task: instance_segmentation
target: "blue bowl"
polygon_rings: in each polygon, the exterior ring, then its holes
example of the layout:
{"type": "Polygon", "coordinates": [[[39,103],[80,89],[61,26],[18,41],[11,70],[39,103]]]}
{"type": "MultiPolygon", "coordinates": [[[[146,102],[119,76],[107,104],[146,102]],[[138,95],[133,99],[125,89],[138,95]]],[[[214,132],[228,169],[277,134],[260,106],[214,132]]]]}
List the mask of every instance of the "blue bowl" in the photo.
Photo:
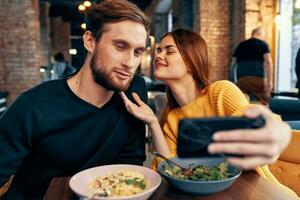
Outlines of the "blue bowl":
{"type": "MultiPolygon", "coordinates": [[[[229,164],[228,171],[230,175],[228,179],[223,180],[209,181],[199,181],[185,180],[173,177],[165,173],[162,167],[163,165],[170,166],[165,160],[159,164],[158,170],[161,175],[169,182],[169,184],[178,189],[185,192],[195,194],[210,194],[222,191],[230,187],[237,178],[241,175],[242,171],[241,169],[236,167],[229,164]]],[[[191,163],[195,166],[201,164],[207,167],[212,167],[221,163],[222,162],[226,162],[224,158],[217,157],[197,158],[181,158],[175,157],[170,160],[172,160],[184,167],[188,167],[191,163]]]]}

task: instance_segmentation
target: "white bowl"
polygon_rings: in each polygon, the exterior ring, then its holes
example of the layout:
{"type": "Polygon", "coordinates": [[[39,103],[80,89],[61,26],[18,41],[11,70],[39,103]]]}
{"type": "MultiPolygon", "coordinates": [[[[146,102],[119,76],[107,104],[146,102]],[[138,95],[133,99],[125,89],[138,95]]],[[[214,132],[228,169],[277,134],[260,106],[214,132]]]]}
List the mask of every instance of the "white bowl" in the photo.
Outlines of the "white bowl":
{"type": "Polygon", "coordinates": [[[70,179],[69,184],[70,188],[80,197],[86,198],[91,197],[92,193],[88,187],[91,182],[100,176],[105,176],[109,173],[113,173],[122,170],[130,170],[138,172],[142,174],[145,178],[148,184],[149,184],[145,190],[145,191],[135,195],[115,197],[97,197],[94,199],[101,200],[144,200],[149,198],[152,194],[159,186],[161,182],[161,178],[159,174],[153,170],[149,168],[144,167],[135,165],[119,164],[117,165],[108,165],[91,168],[80,172],[76,174],[70,179]]]}

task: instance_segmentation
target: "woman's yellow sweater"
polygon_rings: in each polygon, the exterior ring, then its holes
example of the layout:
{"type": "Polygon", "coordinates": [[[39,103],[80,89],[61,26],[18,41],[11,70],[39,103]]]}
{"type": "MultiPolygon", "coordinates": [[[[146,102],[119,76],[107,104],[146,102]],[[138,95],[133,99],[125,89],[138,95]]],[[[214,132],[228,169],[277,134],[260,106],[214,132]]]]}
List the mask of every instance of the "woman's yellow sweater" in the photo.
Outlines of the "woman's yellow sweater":
{"type": "MultiPolygon", "coordinates": [[[[206,93],[200,95],[192,102],[184,106],[179,108],[173,109],[169,112],[163,125],[163,131],[168,145],[171,153],[171,157],[177,156],[177,146],[178,126],[180,119],[185,118],[195,118],[232,116],[241,116],[245,109],[251,106],[243,93],[239,89],[236,85],[226,80],[221,80],[223,81],[218,81],[211,84],[207,87],[206,93]]],[[[257,167],[256,171],[262,176],[267,179],[277,184],[281,184],[277,180],[272,174],[269,170],[267,165],[263,166],[257,167]]],[[[152,165],[152,169],[157,169],[160,159],[154,159],[152,165]]]]}

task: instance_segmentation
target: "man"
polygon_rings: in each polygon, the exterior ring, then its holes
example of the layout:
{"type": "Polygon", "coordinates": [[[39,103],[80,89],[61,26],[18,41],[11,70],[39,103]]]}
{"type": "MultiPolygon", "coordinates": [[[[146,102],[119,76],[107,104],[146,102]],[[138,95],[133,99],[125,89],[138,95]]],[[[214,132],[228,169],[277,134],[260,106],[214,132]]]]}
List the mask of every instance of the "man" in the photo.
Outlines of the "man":
{"type": "Polygon", "coordinates": [[[147,98],[145,83],[142,78],[135,76],[135,72],[141,61],[141,56],[144,51],[148,34],[149,24],[147,17],[134,5],[122,0],[116,1],[104,1],[87,11],[87,29],[83,36],[84,47],[88,50],[85,62],[80,71],[69,79],[60,79],[44,83],[21,94],[0,120],[0,186],[4,185],[11,175],[15,175],[11,185],[3,199],[42,199],[52,178],[59,176],[70,176],[84,169],[105,164],[126,163],[141,165],[145,159],[145,146],[144,142],[145,124],[131,116],[126,110],[118,91],[126,91],[126,95],[136,91],[146,102],[147,98]]]}
{"type": "Polygon", "coordinates": [[[60,52],[54,55],[54,61],[55,63],[53,65],[53,73],[51,74],[51,78],[52,80],[57,79],[63,78],[64,71],[66,70],[66,65],[63,53],[61,52],[60,52]]]}
{"type": "Polygon", "coordinates": [[[273,74],[272,65],[272,60],[269,48],[267,43],[263,41],[265,37],[265,31],[260,27],[253,30],[251,38],[239,44],[234,53],[234,60],[236,59],[237,64],[236,74],[237,82],[237,86],[245,93],[249,95],[259,101],[263,104],[268,104],[269,102],[272,89],[273,82],[272,78],[273,74]]]}
{"type": "Polygon", "coordinates": [[[54,62],[53,67],[53,73],[51,74],[51,78],[52,80],[56,79],[65,78],[72,74],[76,71],[74,67],[66,63],[64,56],[65,55],[61,52],[58,52],[58,53],[54,55],[55,64],[54,62]]]}

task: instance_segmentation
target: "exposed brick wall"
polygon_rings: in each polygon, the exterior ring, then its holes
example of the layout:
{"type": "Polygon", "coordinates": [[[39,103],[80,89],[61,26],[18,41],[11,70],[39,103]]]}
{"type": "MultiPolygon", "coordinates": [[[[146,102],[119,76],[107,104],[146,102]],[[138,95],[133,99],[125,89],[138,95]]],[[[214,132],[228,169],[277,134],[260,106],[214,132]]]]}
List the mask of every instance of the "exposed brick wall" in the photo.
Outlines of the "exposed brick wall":
{"type": "Polygon", "coordinates": [[[40,61],[40,32],[38,16],[39,16],[38,4],[38,0],[25,1],[21,0],[16,1],[6,0],[0,0],[0,25],[1,29],[0,34],[0,90],[9,91],[10,95],[8,99],[10,102],[23,91],[35,85],[40,82],[40,75],[39,71],[40,61]]]}
{"type": "Polygon", "coordinates": [[[50,18],[51,20],[51,45],[52,49],[51,50],[51,54],[52,56],[59,52],[62,52],[64,55],[66,60],[69,61],[70,61],[71,56],[70,58],[69,50],[71,47],[71,42],[70,38],[71,32],[70,23],[68,22],[64,22],[61,17],[58,17],[54,18],[50,18]]]}
{"type": "Polygon", "coordinates": [[[40,5],[40,14],[39,18],[40,22],[40,35],[41,39],[40,40],[41,58],[41,64],[42,66],[46,66],[49,65],[49,59],[51,55],[51,42],[49,32],[50,34],[50,26],[49,7],[49,3],[47,2],[42,2],[38,5],[40,5]]]}
{"type": "Polygon", "coordinates": [[[233,55],[234,51],[238,44],[246,38],[245,27],[246,16],[245,15],[245,1],[241,0],[233,0],[231,6],[231,50],[231,55],[233,55]]]}
{"type": "Polygon", "coordinates": [[[230,30],[231,26],[230,22],[230,14],[231,0],[200,0],[199,2],[200,12],[200,34],[203,36],[207,43],[209,48],[211,64],[210,79],[213,81],[220,79],[227,79],[228,67],[231,57],[231,39],[230,30]]]}

